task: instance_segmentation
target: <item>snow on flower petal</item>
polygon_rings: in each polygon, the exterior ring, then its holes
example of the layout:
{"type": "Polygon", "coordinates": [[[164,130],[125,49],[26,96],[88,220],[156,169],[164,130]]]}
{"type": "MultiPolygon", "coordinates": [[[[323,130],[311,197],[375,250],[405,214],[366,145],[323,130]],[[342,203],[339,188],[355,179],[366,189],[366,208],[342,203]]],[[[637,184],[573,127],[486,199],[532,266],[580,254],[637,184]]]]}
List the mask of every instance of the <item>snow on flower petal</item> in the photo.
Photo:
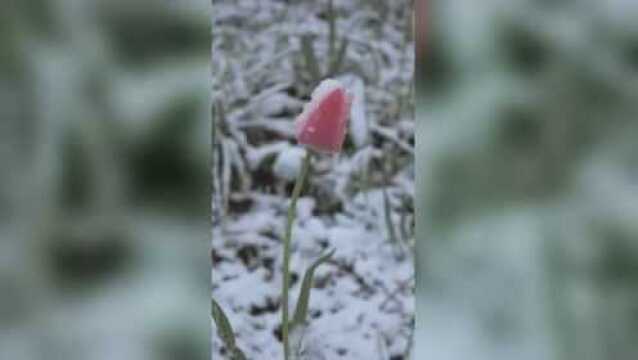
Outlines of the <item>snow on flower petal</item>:
{"type": "Polygon", "coordinates": [[[335,153],[340,152],[345,137],[350,110],[351,100],[341,83],[333,79],[326,79],[320,83],[318,87],[312,93],[310,102],[306,104],[303,111],[298,117],[296,121],[296,133],[298,142],[320,152],[335,153]]]}

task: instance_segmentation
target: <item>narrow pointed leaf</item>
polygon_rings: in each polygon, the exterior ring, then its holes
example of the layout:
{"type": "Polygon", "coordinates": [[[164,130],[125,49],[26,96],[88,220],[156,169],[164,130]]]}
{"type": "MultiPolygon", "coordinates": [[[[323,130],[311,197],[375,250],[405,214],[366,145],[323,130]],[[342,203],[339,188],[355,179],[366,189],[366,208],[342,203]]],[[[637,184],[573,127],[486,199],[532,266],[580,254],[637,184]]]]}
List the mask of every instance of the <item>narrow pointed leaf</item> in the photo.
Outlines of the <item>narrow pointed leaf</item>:
{"type": "Polygon", "coordinates": [[[313,281],[314,273],[317,267],[330,259],[334,255],[335,251],[334,249],[319,258],[307,269],[302,282],[301,289],[292,322],[292,326],[295,327],[304,323],[306,319],[307,315],[310,298],[310,294],[313,281]]]}
{"type": "Polygon", "coordinates": [[[331,61],[329,69],[329,75],[332,76],[336,75],[342,67],[345,57],[346,53],[349,43],[348,39],[344,37],[341,42],[338,51],[332,55],[331,61]]]}
{"type": "Polygon", "coordinates": [[[218,335],[223,342],[226,347],[229,351],[233,360],[244,360],[247,358],[242,351],[236,346],[235,335],[229,320],[223,310],[216,301],[212,298],[212,316],[217,328],[218,335]]]}
{"type": "Polygon", "coordinates": [[[334,56],[336,45],[335,47],[336,39],[336,12],[335,12],[333,0],[329,0],[328,7],[328,13],[329,35],[329,53],[330,57],[334,56]]]}
{"type": "Polygon", "coordinates": [[[312,77],[314,82],[317,83],[321,78],[321,72],[315,52],[314,47],[314,39],[313,35],[308,34],[302,36],[301,40],[302,50],[308,70],[312,77]]]}
{"type": "Polygon", "coordinates": [[[388,194],[386,189],[384,187],[383,193],[384,216],[387,230],[390,241],[394,244],[399,244],[391,216],[391,206],[388,194]]]}

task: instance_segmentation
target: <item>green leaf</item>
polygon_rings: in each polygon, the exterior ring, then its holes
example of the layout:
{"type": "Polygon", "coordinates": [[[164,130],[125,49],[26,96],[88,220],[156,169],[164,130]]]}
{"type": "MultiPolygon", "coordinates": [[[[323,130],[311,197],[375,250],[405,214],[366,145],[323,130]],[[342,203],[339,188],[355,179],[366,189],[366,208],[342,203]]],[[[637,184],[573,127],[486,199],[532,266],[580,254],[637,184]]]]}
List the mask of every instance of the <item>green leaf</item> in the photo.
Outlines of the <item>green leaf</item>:
{"type": "Polygon", "coordinates": [[[390,241],[394,244],[399,244],[399,243],[391,217],[391,206],[387,190],[383,187],[383,197],[384,213],[384,217],[388,234],[390,241]]]}
{"type": "Polygon", "coordinates": [[[343,38],[337,53],[333,55],[329,69],[330,76],[334,76],[338,73],[342,66],[344,61],[346,52],[349,44],[348,38],[343,38]]]}
{"type": "Polygon", "coordinates": [[[301,39],[302,46],[302,50],[307,68],[312,77],[314,82],[317,83],[321,78],[321,72],[315,52],[314,47],[314,41],[315,39],[312,34],[304,34],[301,39]]]}
{"type": "Polygon", "coordinates": [[[329,0],[328,5],[328,14],[329,36],[329,55],[331,58],[334,57],[336,39],[337,35],[336,24],[336,12],[335,12],[333,0],[329,0]]]}
{"type": "Polygon", "coordinates": [[[305,323],[307,315],[311,289],[315,270],[320,265],[329,260],[335,254],[335,248],[319,258],[307,269],[302,282],[301,289],[292,322],[292,328],[305,323]]]}
{"type": "Polygon", "coordinates": [[[235,335],[229,320],[223,310],[216,301],[212,298],[212,316],[215,323],[217,327],[219,337],[223,342],[226,347],[229,351],[231,355],[231,360],[246,360],[246,357],[242,351],[236,346],[235,335]]]}

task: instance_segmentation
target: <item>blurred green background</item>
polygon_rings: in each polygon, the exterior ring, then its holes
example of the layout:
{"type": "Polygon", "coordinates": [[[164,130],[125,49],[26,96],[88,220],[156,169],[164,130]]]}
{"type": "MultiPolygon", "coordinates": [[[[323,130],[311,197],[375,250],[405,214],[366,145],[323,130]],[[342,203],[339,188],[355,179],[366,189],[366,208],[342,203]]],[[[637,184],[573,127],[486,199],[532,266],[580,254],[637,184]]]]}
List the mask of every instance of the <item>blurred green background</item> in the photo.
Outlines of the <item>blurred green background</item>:
{"type": "Polygon", "coordinates": [[[5,3],[0,12],[0,162],[0,359],[208,359],[209,349],[209,184],[210,2],[197,0],[30,0],[5,3]]]}
{"type": "Polygon", "coordinates": [[[583,1],[534,0],[442,0],[428,1],[427,30],[426,49],[418,67],[417,145],[418,149],[418,254],[416,359],[492,359],[637,359],[638,351],[638,93],[638,2],[631,0],[583,1]]]}

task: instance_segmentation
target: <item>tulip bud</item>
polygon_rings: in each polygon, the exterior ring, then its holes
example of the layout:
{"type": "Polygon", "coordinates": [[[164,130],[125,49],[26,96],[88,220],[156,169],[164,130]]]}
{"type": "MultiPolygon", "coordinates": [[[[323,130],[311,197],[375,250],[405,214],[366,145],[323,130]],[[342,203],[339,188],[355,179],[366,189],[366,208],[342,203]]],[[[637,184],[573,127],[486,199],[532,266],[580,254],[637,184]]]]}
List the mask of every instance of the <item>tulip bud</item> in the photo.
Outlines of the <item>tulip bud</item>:
{"type": "Polygon", "coordinates": [[[318,87],[312,93],[310,102],[306,104],[303,111],[298,117],[296,121],[296,135],[299,143],[307,146],[316,151],[330,153],[336,153],[341,150],[347,129],[347,123],[350,111],[351,99],[342,85],[337,80],[331,79],[326,79],[320,83],[318,87]]]}

